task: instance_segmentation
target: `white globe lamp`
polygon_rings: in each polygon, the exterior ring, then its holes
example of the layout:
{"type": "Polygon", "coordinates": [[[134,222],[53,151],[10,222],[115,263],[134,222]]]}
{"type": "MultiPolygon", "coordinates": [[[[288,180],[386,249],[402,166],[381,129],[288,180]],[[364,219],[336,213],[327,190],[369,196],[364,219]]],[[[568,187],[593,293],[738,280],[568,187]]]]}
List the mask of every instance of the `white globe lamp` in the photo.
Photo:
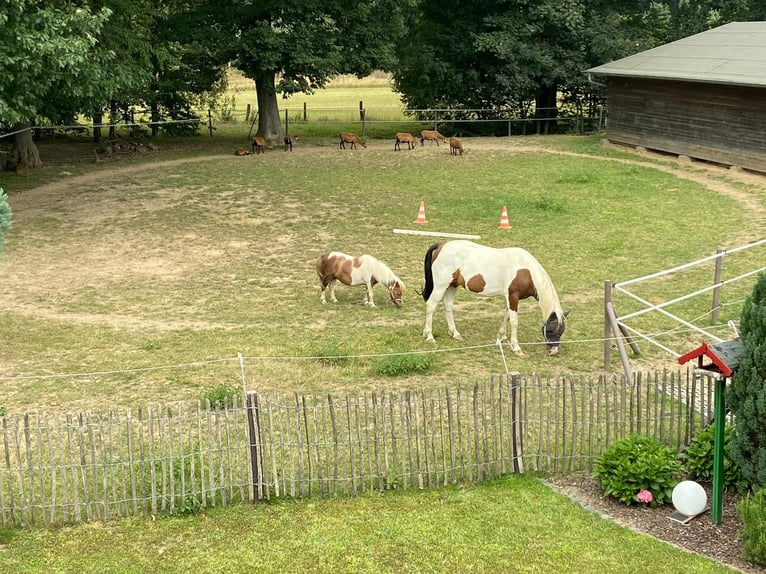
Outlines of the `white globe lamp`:
{"type": "Polygon", "coordinates": [[[703,487],[697,482],[687,480],[679,483],[675,486],[672,492],[672,502],[677,511],[686,516],[694,516],[704,511],[707,504],[707,495],[703,487]]]}

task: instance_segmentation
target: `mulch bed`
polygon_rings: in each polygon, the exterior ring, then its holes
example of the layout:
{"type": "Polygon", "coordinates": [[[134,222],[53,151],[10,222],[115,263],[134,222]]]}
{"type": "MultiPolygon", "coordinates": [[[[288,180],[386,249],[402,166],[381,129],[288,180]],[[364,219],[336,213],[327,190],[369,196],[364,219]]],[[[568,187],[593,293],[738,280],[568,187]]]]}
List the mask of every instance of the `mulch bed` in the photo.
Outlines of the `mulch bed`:
{"type": "MultiPolygon", "coordinates": [[[[766,567],[753,564],[744,559],[742,545],[740,538],[741,522],[736,512],[736,505],[741,499],[740,495],[729,493],[725,494],[723,502],[723,519],[721,524],[714,526],[709,511],[693,519],[685,525],[667,518],[675,511],[671,504],[655,508],[632,506],[627,506],[610,497],[605,497],[594,479],[587,475],[553,476],[546,481],[550,487],[577,502],[586,508],[592,510],[625,526],[698,554],[706,556],[747,573],[758,574],[766,574],[766,567]]],[[[713,500],[709,485],[703,485],[708,495],[708,501],[713,500]]]]}

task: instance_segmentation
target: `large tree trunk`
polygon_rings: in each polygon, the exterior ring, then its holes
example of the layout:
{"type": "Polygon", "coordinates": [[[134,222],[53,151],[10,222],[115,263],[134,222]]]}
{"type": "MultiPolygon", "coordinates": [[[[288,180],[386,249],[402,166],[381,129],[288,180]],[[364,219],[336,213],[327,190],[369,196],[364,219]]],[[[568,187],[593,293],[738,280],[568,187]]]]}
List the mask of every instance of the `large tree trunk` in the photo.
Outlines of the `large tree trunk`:
{"type": "Polygon", "coordinates": [[[547,135],[551,131],[555,130],[557,114],[557,84],[548,85],[544,84],[539,87],[536,96],[536,101],[535,118],[538,120],[537,125],[537,130],[538,134],[542,133],[547,135]]]}
{"type": "Polygon", "coordinates": [[[94,110],[93,119],[93,142],[98,145],[101,141],[102,133],[100,125],[103,123],[103,114],[102,110],[98,109],[94,110]]]}
{"type": "Polygon", "coordinates": [[[264,74],[255,78],[255,83],[258,107],[258,130],[256,135],[263,137],[273,145],[277,143],[281,145],[283,138],[283,133],[277,100],[275,78],[275,74],[264,74]]]}
{"type": "Polygon", "coordinates": [[[33,140],[31,127],[33,122],[29,121],[24,123],[16,124],[12,127],[12,131],[17,131],[14,137],[13,145],[11,151],[10,168],[14,170],[29,168],[37,168],[42,166],[38,150],[33,140]]]}

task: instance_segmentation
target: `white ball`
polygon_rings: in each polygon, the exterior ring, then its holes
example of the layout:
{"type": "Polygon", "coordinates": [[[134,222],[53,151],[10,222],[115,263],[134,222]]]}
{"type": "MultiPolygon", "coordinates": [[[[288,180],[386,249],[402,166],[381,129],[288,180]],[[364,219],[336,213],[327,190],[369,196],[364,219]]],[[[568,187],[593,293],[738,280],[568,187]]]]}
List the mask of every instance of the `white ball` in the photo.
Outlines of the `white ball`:
{"type": "Polygon", "coordinates": [[[693,516],[702,512],[705,508],[707,504],[707,495],[704,489],[699,483],[689,480],[678,483],[674,488],[672,494],[672,501],[675,508],[681,513],[687,516],[693,516]]]}

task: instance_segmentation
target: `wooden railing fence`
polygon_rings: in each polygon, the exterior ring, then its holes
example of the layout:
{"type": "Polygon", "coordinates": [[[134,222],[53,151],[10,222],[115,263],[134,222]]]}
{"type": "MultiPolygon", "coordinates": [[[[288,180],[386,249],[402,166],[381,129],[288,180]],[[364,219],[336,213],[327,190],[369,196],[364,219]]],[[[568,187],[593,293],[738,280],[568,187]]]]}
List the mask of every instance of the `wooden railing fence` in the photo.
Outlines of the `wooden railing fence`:
{"type": "Polygon", "coordinates": [[[712,395],[706,379],[689,372],[636,374],[631,382],[620,376],[573,376],[503,375],[475,384],[406,390],[351,392],[341,397],[333,394],[249,394],[225,406],[194,403],[72,414],[33,413],[3,417],[0,450],[0,519],[5,525],[66,524],[124,516],[190,512],[199,509],[276,498],[353,494],[373,490],[424,488],[483,480],[509,473],[533,471],[564,473],[591,469],[594,460],[610,443],[632,433],[648,435],[675,449],[686,445],[695,430],[712,418],[712,395]]]}

